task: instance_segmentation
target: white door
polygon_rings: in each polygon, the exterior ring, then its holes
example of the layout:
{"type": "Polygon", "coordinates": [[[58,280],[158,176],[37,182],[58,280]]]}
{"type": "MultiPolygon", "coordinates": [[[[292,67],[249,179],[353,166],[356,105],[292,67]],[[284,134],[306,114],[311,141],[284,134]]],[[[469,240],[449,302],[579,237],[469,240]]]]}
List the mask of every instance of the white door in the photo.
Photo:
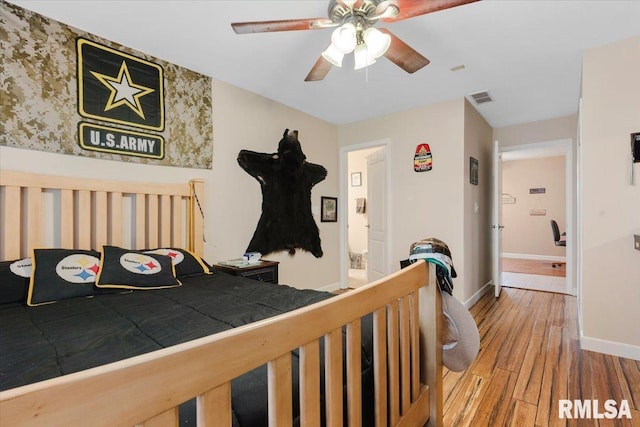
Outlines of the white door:
{"type": "Polygon", "coordinates": [[[500,150],[498,141],[494,141],[493,151],[492,202],[492,222],[491,226],[492,232],[492,279],[495,289],[495,296],[499,298],[501,290],[501,274],[502,270],[501,263],[501,241],[503,225],[502,226],[501,197],[502,163],[500,150]]]}
{"type": "Polygon", "coordinates": [[[388,274],[387,267],[388,263],[387,256],[387,177],[387,173],[385,149],[383,148],[367,156],[367,204],[368,222],[367,226],[368,230],[368,258],[366,266],[368,283],[380,279],[388,274]]]}

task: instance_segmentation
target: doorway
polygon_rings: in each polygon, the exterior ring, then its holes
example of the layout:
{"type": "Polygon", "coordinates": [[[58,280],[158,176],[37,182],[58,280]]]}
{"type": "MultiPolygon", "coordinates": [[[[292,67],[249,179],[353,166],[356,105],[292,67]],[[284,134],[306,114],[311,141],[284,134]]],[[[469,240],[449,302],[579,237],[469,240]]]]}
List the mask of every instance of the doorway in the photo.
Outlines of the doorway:
{"type": "Polygon", "coordinates": [[[575,221],[576,185],[572,140],[560,140],[500,148],[501,153],[503,174],[502,203],[502,222],[505,226],[502,247],[502,286],[522,287],[524,283],[531,283],[531,288],[576,295],[574,259],[575,259],[576,235],[573,225],[575,221]],[[567,248],[554,247],[551,220],[557,221],[561,226],[562,231],[566,231],[567,248]],[[555,183],[555,189],[535,184],[542,181],[539,174],[544,174],[545,179],[555,183]],[[506,165],[511,165],[513,169],[511,177],[505,170],[506,165]],[[564,193],[561,198],[551,198],[553,192],[564,193]],[[520,272],[521,267],[533,270],[520,272]],[[517,181],[522,188],[515,190],[517,181]],[[534,230],[532,224],[537,224],[538,230],[534,230]],[[548,176],[555,174],[555,181],[548,176]],[[516,191],[520,197],[515,196],[516,191]]]}
{"type": "Polygon", "coordinates": [[[340,223],[340,288],[345,289],[358,287],[375,280],[388,274],[389,244],[389,212],[387,205],[389,190],[390,163],[387,158],[389,141],[383,140],[343,147],[340,151],[340,198],[342,202],[338,204],[340,223]]]}

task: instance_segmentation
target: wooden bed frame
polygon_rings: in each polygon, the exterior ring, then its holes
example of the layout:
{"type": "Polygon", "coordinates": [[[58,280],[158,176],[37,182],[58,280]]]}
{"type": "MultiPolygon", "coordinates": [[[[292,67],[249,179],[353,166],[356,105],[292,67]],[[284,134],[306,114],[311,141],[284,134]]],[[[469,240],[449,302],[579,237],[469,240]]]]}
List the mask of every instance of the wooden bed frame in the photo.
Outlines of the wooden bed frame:
{"type": "MultiPolygon", "coordinates": [[[[287,426],[292,425],[291,350],[300,349],[300,426],[320,426],[320,377],[324,376],[326,387],[326,425],[343,426],[343,383],[347,384],[346,409],[349,427],[360,425],[361,405],[375,405],[376,426],[442,426],[441,301],[435,278],[435,269],[422,261],[406,269],[358,289],[301,309],[186,343],[72,374],[0,392],[0,425],[21,426],[86,425],[88,419],[92,426],[177,426],[178,405],[196,396],[198,426],[231,426],[231,380],[261,365],[268,364],[269,426],[287,426]],[[374,313],[375,402],[363,402],[361,396],[360,317],[374,313]],[[319,339],[325,342],[325,370],[320,370],[319,339]],[[346,361],[342,356],[342,327],[346,327],[346,361]],[[343,382],[343,363],[347,363],[343,382]]],[[[0,176],[0,259],[10,260],[30,256],[31,249],[40,247],[97,248],[107,244],[137,248],[179,246],[203,255],[203,220],[197,205],[203,203],[204,183],[197,180],[182,184],[156,184],[57,177],[2,170],[0,176]]]]}

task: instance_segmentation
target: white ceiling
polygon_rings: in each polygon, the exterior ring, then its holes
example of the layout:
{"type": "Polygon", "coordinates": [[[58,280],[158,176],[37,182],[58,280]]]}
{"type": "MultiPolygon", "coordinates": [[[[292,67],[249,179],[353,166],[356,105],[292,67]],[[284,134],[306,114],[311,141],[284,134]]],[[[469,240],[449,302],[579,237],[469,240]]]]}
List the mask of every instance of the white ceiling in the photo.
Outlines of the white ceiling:
{"type": "Polygon", "coordinates": [[[238,35],[231,30],[230,22],[326,17],[328,0],[143,1],[89,0],[12,0],[12,2],[70,25],[275,100],[335,124],[344,124],[437,102],[459,98],[478,91],[489,90],[495,101],[475,107],[494,128],[577,113],[580,90],[582,52],[586,49],[640,34],[640,1],[608,0],[486,0],[390,24],[379,23],[431,60],[431,64],[411,76],[384,58],[365,70],[353,71],[351,58],[346,56],[344,68],[333,68],[322,82],[304,82],[304,78],[330,40],[331,29],[238,35]],[[465,70],[451,72],[450,68],[465,64],[465,70]]]}

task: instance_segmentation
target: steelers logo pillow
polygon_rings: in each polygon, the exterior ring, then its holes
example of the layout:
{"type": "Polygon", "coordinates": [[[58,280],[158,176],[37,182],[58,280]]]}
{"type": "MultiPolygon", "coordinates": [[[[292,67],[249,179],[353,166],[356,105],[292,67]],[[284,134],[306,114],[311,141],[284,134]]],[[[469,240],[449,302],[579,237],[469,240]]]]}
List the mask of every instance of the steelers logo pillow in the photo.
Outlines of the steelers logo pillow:
{"type": "Polygon", "coordinates": [[[20,260],[6,261],[0,262],[0,305],[11,304],[24,304],[28,293],[29,284],[31,273],[32,263],[30,258],[20,260]]]}
{"type": "Polygon", "coordinates": [[[98,252],[90,250],[44,249],[34,249],[32,259],[32,271],[27,298],[27,305],[32,306],[49,303],[69,298],[91,296],[95,290],[94,286],[99,269],[100,261],[98,252]]]}
{"type": "Polygon", "coordinates": [[[130,250],[118,247],[105,245],[102,252],[100,270],[96,285],[100,288],[147,289],[158,289],[181,286],[176,277],[171,257],[142,251],[130,250]]]}
{"type": "Polygon", "coordinates": [[[207,264],[198,256],[184,249],[172,248],[159,248],[157,249],[144,250],[145,253],[152,253],[164,255],[171,257],[175,270],[177,278],[198,274],[212,274],[207,264]]]}

